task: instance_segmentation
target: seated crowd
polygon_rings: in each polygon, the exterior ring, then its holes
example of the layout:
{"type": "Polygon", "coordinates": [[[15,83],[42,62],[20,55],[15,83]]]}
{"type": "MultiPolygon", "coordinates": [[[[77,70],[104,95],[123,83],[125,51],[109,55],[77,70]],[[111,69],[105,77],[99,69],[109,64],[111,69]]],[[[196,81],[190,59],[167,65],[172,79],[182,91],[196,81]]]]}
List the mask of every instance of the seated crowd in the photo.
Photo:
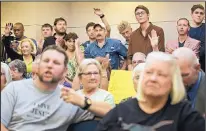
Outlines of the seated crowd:
{"type": "Polygon", "coordinates": [[[1,131],[15,130],[26,131],[30,130],[43,131],[47,130],[56,131],[94,131],[131,131],[135,130],[140,131],[205,131],[205,102],[206,98],[205,75],[205,23],[203,23],[205,10],[202,5],[196,4],[191,9],[192,25],[187,18],[179,18],[176,24],[178,35],[175,40],[165,42],[165,37],[164,30],[160,27],[155,25],[149,21],[150,12],[148,8],[142,5],[137,6],[134,11],[136,19],[139,24],[139,28],[133,31],[128,21],[121,21],[117,28],[119,32],[125,39],[125,44],[117,39],[110,38],[111,28],[104,13],[100,9],[94,8],[94,13],[99,16],[102,22],[100,23],[89,22],[86,26],[86,30],[88,37],[88,42],[80,43],[78,34],[71,32],[67,33],[67,23],[65,19],[61,17],[55,19],[53,26],[47,23],[41,26],[42,39],[37,41],[24,35],[24,25],[19,22],[14,24],[10,23],[6,23],[4,34],[1,42],[3,46],[1,54],[2,58],[1,65],[1,131]],[[123,99],[120,104],[115,104],[115,100],[113,94],[108,91],[110,79],[111,70],[122,70],[131,71],[134,88],[136,95],[123,99]],[[94,121],[93,125],[83,123],[94,121]],[[86,124],[82,128],[78,128],[82,123],[86,124]]]}

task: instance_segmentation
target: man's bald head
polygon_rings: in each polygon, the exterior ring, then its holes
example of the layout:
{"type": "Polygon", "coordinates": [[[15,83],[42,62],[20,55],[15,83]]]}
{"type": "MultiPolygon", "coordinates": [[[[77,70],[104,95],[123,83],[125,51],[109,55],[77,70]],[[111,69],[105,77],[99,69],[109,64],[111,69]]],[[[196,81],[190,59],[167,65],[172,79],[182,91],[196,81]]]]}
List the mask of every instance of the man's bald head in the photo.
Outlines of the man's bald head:
{"type": "Polygon", "coordinates": [[[24,35],[24,25],[22,23],[18,22],[14,24],[13,30],[14,34],[16,37],[17,38],[21,39],[24,35]]]}
{"type": "Polygon", "coordinates": [[[133,68],[136,68],[134,67],[140,63],[144,63],[146,59],[146,55],[145,54],[140,52],[136,52],[133,56],[132,60],[132,64],[133,68]]]}
{"type": "Polygon", "coordinates": [[[197,57],[194,52],[190,49],[185,47],[182,47],[177,49],[172,53],[177,59],[177,61],[180,67],[182,76],[183,77],[183,81],[186,87],[190,86],[196,82],[198,78],[198,74],[200,70],[200,66],[199,61],[197,57]]]}

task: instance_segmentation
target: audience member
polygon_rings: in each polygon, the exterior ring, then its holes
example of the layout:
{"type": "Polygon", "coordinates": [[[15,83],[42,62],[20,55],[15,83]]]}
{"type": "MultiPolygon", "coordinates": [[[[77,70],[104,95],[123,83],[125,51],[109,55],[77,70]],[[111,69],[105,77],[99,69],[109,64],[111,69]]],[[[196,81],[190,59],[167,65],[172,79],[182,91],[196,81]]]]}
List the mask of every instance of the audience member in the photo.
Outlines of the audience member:
{"type": "Polygon", "coordinates": [[[164,43],[165,39],[164,36],[164,32],[162,28],[152,24],[149,20],[150,13],[148,8],[142,5],[140,5],[135,8],[135,13],[136,19],[140,25],[140,27],[133,32],[130,37],[131,37],[129,42],[128,51],[128,65],[131,64],[132,64],[132,58],[133,54],[137,52],[141,52],[145,54],[146,55],[151,52],[154,51],[165,51],[165,47],[164,43]]]}
{"type": "MultiPolygon", "coordinates": [[[[96,37],[94,31],[94,27],[95,23],[93,22],[89,22],[86,26],[86,31],[89,38],[90,39],[81,45],[84,47],[84,51],[88,46],[89,44],[93,43],[96,39],[96,37]]],[[[107,20],[105,14],[101,11],[102,10],[98,8],[94,8],[94,13],[98,16],[99,16],[102,22],[103,23],[104,23],[106,30],[106,36],[109,37],[110,37],[111,28],[107,20]]]]}
{"type": "Polygon", "coordinates": [[[11,61],[9,64],[10,71],[12,78],[13,81],[21,80],[26,78],[27,77],[26,64],[22,61],[18,59],[11,61]]]}
{"type": "Polygon", "coordinates": [[[123,131],[123,123],[130,124],[135,123],[137,127],[141,129],[148,128],[147,131],[151,131],[155,130],[160,131],[195,131],[193,130],[204,131],[205,129],[205,121],[203,117],[199,113],[192,109],[191,105],[186,101],[183,100],[185,96],[185,89],[182,80],[179,67],[176,62],[176,59],[171,56],[173,55],[166,54],[162,52],[153,52],[148,54],[144,70],[140,77],[137,90],[137,98],[130,99],[127,101],[118,105],[109,112],[100,122],[96,130],[99,131],[123,131]]]}
{"type": "Polygon", "coordinates": [[[201,41],[200,46],[200,51],[199,55],[200,57],[199,61],[201,65],[201,69],[202,68],[204,72],[205,70],[205,23],[203,23],[203,21],[205,17],[205,11],[204,6],[203,6],[199,4],[195,5],[193,5],[192,9],[191,7],[191,11],[192,21],[193,19],[189,33],[189,35],[190,37],[195,39],[201,41]]]}
{"type": "MultiPolygon", "coordinates": [[[[21,53],[21,48],[20,44],[22,41],[23,40],[27,38],[27,39],[31,39],[30,40],[33,45],[35,50],[37,48],[37,44],[35,40],[30,38],[28,38],[25,36],[24,35],[24,27],[22,23],[18,23],[14,24],[14,28],[12,23],[7,23],[5,27],[4,33],[5,33],[2,40],[3,44],[4,44],[5,50],[8,56],[11,60],[11,61],[17,59],[19,59],[19,55],[17,54],[18,52],[21,56],[22,51],[21,53]],[[12,32],[12,28],[15,36],[11,36],[12,32]]],[[[33,53],[35,53],[34,51],[33,53]]]]}
{"type": "Polygon", "coordinates": [[[67,23],[65,19],[61,17],[60,18],[56,18],[54,22],[54,28],[55,32],[54,35],[49,37],[45,39],[42,50],[45,50],[43,49],[50,45],[55,45],[62,46],[60,45],[64,44],[64,39],[66,35],[67,25],[67,23]]]}
{"type": "Polygon", "coordinates": [[[205,114],[205,110],[206,104],[205,106],[206,100],[206,94],[205,96],[206,91],[206,87],[205,74],[201,69],[198,59],[192,50],[184,47],[177,49],[173,52],[173,54],[177,59],[178,63],[180,67],[183,80],[185,87],[187,91],[187,99],[192,103],[192,107],[196,109],[202,114],[205,114]]]}
{"type": "Polygon", "coordinates": [[[103,23],[99,23],[94,25],[94,28],[96,36],[96,41],[91,44],[86,49],[84,53],[85,53],[85,58],[96,58],[101,64],[101,62],[106,55],[109,55],[109,58],[112,60],[110,61],[112,69],[118,69],[120,65],[120,59],[119,55],[124,57],[126,60],[127,51],[126,47],[121,43],[121,41],[115,39],[107,38],[106,37],[106,29],[104,24],[103,23]]]}
{"type": "Polygon", "coordinates": [[[132,33],[132,29],[130,24],[128,23],[130,22],[125,21],[121,21],[119,25],[117,27],[120,34],[125,38],[126,42],[123,44],[126,46],[127,50],[128,48],[130,37],[132,33]]]}
{"type": "Polygon", "coordinates": [[[1,63],[1,90],[12,81],[12,76],[11,78],[10,70],[7,64],[6,64],[2,62],[1,63]]]}
{"type": "MultiPolygon", "coordinates": [[[[77,91],[77,95],[85,96],[87,100],[88,101],[89,101],[84,109],[86,110],[90,107],[91,103],[94,107],[96,111],[95,114],[95,119],[97,119],[101,118],[115,106],[114,99],[111,93],[108,92],[99,88],[100,87],[100,83],[103,82],[101,78],[102,76],[102,71],[101,66],[97,60],[93,59],[87,59],[83,60],[79,67],[78,72],[79,73],[77,73],[80,80],[80,82],[83,87],[83,88],[77,91]]],[[[80,101],[82,99],[75,99],[75,102],[72,104],[81,103],[76,101],[80,101]]],[[[77,106],[79,106],[78,104],[77,106]]],[[[87,110],[86,112],[88,112],[87,110]]]]}
{"type": "Polygon", "coordinates": [[[176,49],[181,47],[185,47],[189,48],[193,50],[197,56],[198,57],[199,57],[200,45],[200,41],[193,39],[188,36],[188,33],[190,29],[190,25],[189,20],[188,20],[185,18],[180,18],[177,22],[177,29],[178,35],[178,39],[173,41],[169,41],[166,45],[166,52],[170,53],[170,54],[176,49]]]}
{"type": "MultiPolygon", "coordinates": [[[[92,119],[95,117],[90,114],[84,114],[84,110],[80,109],[85,107],[85,103],[84,105],[85,98],[81,96],[77,98],[71,96],[77,96],[75,91],[71,90],[69,92],[71,101],[75,101],[77,99],[81,99],[81,106],[79,107],[69,103],[65,103],[61,98],[61,90],[58,84],[60,80],[64,77],[64,73],[67,71],[66,67],[68,62],[68,58],[64,50],[60,47],[54,45],[52,46],[47,46],[41,56],[37,76],[34,80],[30,79],[18,81],[11,82],[2,90],[1,95],[1,130],[7,131],[10,130],[29,130],[33,129],[42,130],[61,131],[65,131],[71,123],[76,123],[85,120],[92,119]]],[[[92,104],[88,110],[95,113],[95,105],[92,104]]]]}
{"type": "Polygon", "coordinates": [[[43,25],[42,24],[41,31],[41,36],[42,34],[41,38],[42,37],[38,42],[38,53],[36,54],[40,54],[42,51],[43,46],[45,39],[52,36],[53,34],[53,28],[50,24],[46,23],[43,25]]]}
{"type": "Polygon", "coordinates": [[[132,65],[130,65],[128,66],[128,70],[133,70],[138,64],[143,63],[145,62],[146,56],[146,55],[140,52],[137,52],[133,55],[132,60],[132,65]]]}

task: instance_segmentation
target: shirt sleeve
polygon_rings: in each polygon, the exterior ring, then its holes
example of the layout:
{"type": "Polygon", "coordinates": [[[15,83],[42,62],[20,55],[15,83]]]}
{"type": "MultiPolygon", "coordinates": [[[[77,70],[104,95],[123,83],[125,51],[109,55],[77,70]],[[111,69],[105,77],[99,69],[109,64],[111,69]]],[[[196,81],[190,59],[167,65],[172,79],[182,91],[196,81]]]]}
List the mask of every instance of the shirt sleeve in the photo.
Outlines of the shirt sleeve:
{"type": "Polygon", "coordinates": [[[117,50],[119,54],[119,55],[123,56],[126,60],[127,56],[127,48],[123,45],[121,41],[120,40],[118,44],[117,47],[118,45],[117,50]]]}
{"type": "Polygon", "coordinates": [[[17,97],[16,99],[16,95],[14,89],[15,89],[12,81],[11,83],[10,83],[2,90],[1,95],[1,123],[7,128],[11,120],[13,113],[14,107],[16,103],[17,97]]]}
{"type": "Polygon", "coordinates": [[[183,131],[205,131],[205,120],[202,115],[198,112],[192,109],[192,108],[191,104],[187,103],[186,103],[183,108],[180,118],[180,122],[179,125],[180,129],[178,130],[183,131]]]}
{"type": "Polygon", "coordinates": [[[115,107],[115,103],[114,98],[112,94],[108,94],[105,99],[104,102],[106,102],[112,106],[113,107],[115,107]]]}
{"type": "Polygon", "coordinates": [[[76,114],[73,120],[73,123],[77,123],[83,121],[90,120],[94,119],[95,116],[94,113],[89,112],[88,110],[84,110],[79,107],[78,108],[76,114]]]}
{"type": "Polygon", "coordinates": [[[91,54],[90,53],[90,47],[92,46],[89,46],[85,49],[84,54],[85,58],[92,58],[91,54]]]}

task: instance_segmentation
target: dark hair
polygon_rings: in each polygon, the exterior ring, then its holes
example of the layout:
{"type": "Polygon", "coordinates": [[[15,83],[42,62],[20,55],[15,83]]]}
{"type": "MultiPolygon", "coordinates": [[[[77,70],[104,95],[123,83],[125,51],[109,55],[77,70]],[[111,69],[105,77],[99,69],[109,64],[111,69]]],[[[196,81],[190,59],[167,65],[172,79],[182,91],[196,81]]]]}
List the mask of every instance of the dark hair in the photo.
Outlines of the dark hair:
{"type": "MultiPolygon", "coordinates": [[[[71,32],[67,34],[64,39],[66,40],[64,41],[67,41],[71,39],[74,41],[75,41],[75,39],[79,38],[77,34],[73,32],[71,32]]],[[[65,43],[62,45],[60,46],[64,49],[67,50],[67,47],[65,43]]]]}
{"type": "Polygon", "coordinates": [[[86,31],[87,31],[89,27],[94,26],[96,24],[93,22],[89,22],[86,26],[86,31]]]}
{"type": "MultiPolygon", "coordinates": [[[[65,68],[67,66],[68,62],[68,57],[66,53],[63,48],[60,47],[56,45],[50,45],[46,47],[43,51],[40,58],[41,60],[44,53],[45,52],[49,50],[54,50],[64,55],[65,57],[64,62],[65,68]]],[[[52,57],[52,56],[51,55],[51,57],[52,57]]]]}
{"type": "Polygon", "coordinates": [[[59,21],[63,21],[67,24],[66,20],[64,18],[60,17],[61,18],[56,18],[54,22],[54,26],[56,26],[56,25],[59,21]]]}
{"type": "Polygon", "coordinates": [[[200,9],[204,10],[204,7],[200,4],[196,4],[198,5],[193,5],[191,9],[191,13],[192,13],[197,9],[199,8],[200,9]]]}
{"type": "Polygon", "coordinates": [[[20,25],[24,30],[24,25],[22,23],[18,22],[13,25],[20,25]]]}
{"type": "Polygon", "coordinates": [[[135,14],[137,10],[140,9],[144,10],[148,15],[149,13],[149,9],[143,5],[138,5],[135,9],[135,14]]]}
{"type": "Polygon", "coordinates": [[[46,23],[43,25],[42,25],[41,29],[45,27],[49,27],[52,31],[53,29],[53,28],[50,24],[46,23]]]}
{"type": "Polygon", "coordinates": [[[178,18],[177,25],[179,21],[182,20],[186,20],[188,23],[189,28],[190,27],[190,23],[188,19],[186,18],[180,18],[179,20],[178,18]]]}

